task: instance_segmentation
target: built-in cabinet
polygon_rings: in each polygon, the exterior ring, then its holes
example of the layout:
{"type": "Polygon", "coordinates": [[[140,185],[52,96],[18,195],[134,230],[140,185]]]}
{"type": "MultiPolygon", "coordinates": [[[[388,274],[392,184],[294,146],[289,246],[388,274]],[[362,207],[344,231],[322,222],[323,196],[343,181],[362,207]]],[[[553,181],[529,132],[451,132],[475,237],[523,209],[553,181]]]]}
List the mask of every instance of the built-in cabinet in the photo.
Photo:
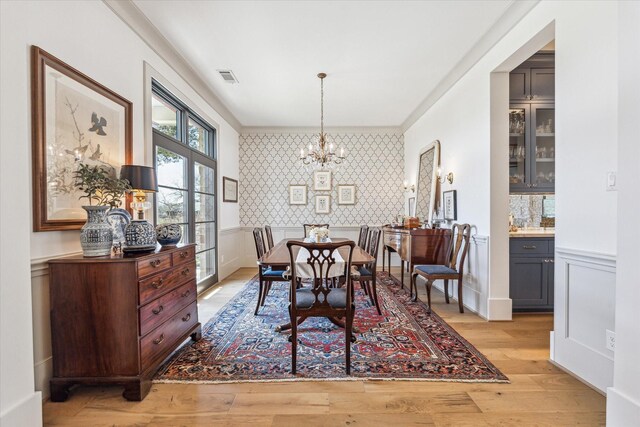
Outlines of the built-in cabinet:
{"type": "Polygon", "coordinates": [[[510,192],[553,192],[555,188],[555,153],[554,68],[553,55],[536,55],[510,73],[509,149],[509,170],[510,192]]]}
{"type": "Polygon", "coordinates": [[[510,295],[514,311],[552,311],[554,302],[554,239],[545,237],[539,238],[512,238],[510,240],[510,295]]]}

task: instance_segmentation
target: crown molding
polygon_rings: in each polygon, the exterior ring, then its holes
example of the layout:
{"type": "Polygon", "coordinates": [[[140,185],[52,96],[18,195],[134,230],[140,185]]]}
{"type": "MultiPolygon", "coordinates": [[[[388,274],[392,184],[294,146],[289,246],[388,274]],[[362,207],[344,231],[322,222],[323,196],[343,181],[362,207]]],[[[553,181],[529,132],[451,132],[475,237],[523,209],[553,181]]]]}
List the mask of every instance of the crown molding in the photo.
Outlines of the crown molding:
{"type": "MultiPolygon", "coordinates": [[[[312,134],[319,133],[319,126],[287,127],[256,127],[246,126],[242,128],[241,135],[256,134],[312,134]]],[[[385,134],[402,135],[402,129],[398,127],[353,126],[339,127],[325,127],[325,132],[330,134],[341,133],[355,133],[378,134],[385,134]]]]}
{"type": "Polygon", "coordinates": [[[519,22],[538,4],[540,0],[523,0],[514,2],[495,23],[488,32],[483,35],[469,51],[439,83],[407,118],[401,125],[402,132],[405,132],[421,117],[446,93],[483,57],[519,22]]]}
{"type": "Polygon", "coordinates": [[[242,129],[242,125],[207,84],[202,77],[162,34],[131,0],[103,0],[104,4],[109,8],[161,58],[197,93],[233,128],[239,133],[242,129]]]}

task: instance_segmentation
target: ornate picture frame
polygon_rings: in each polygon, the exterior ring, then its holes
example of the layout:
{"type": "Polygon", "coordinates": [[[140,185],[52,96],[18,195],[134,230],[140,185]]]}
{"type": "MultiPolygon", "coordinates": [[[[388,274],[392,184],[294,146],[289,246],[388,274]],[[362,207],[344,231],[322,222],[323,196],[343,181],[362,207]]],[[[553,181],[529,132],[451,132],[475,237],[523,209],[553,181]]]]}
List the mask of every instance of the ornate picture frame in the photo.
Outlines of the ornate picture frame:
{"type": "Polygon", "coordinates": [[[332,185],[332,176],[331,171],[320,170],[316,170],[313,175],[314,179],[314,188],[313,186],[314,191],[331,191],[332,185]]]}
{"type": "Polygon", "coordinates": [[[307,185],[302,185],[294,184],[289,186],[289,205],[307,205],[307,185]]]}
{"type": "Polygon", "coordinates": [[[315,195],[315,214],[329,214],[331,205],[331,195],[315,195]]]}
{"type": "Polygon", "coordinates": [[[223,176],[223,202],[238,203],[238,180],[223,176]]]}
{"type": "Polygon", "coordinates": [[[355,205],[356,201],[355,192],[356,194],[356,186],[352,184],[346,184],[337,186],[338,200],[338,205],[355,205]]]}
{"type": "Polygon", "coordinates": [[[445,220],[457,220],[457,190],[450,190],[443,192],[443,214],[445,220]]]}
{"type": "Polygon", "coordinates": [[[33,173],[33,231],[77,230],[86,222],[86,213],[81,207],[83,203],[78,199],[82,193],[75,186],[74,173],[80,162],[105,168],[115,176],[119,176],[120,165],[132,163],[132,131],[133,109],[131,102],[37,46],[31,46],[32,139],[33,173]]]}

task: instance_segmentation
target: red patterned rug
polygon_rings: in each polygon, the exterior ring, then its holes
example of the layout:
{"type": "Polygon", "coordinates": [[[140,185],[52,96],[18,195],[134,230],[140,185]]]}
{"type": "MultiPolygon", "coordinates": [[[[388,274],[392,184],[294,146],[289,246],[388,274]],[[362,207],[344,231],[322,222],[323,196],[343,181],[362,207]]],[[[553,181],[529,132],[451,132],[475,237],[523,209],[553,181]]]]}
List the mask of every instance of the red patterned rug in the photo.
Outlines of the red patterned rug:
{"type": "Polygon", "coordinates": [[[344,331],[325,318],[309,318],[299,328],[297,375],[291,375],[291,345],[288,341],[289,332],[276,332],[274,327],[288,322],[288,283],[282,282],[275,283],[258,315],[254,316],[258,288],[257,277],[253,279],[203,327],[202,339],[197,342],[190,342],[181,348],[163,365],[154,378],[154,382],[203,382],[208,383],[265,381],[370,379],[383,380],[393,379],[474,382],[509,382],[507,378],[476,349],[422,302],[411,302],[407,289],[401,289],[398,281],[384,273],[378,273],[378,295],[382,310],[381,316],[357,285],[355,326],[360,332],[352,346],[352,376],[345,375],[344,331]]]}

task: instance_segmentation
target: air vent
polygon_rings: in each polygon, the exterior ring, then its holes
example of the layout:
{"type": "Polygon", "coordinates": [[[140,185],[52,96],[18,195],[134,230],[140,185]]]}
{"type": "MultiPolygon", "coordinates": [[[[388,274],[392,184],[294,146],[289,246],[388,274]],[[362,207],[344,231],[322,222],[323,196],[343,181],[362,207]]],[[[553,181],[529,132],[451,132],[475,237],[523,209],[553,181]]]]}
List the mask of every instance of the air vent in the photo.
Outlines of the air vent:
{"type": "Polygon", "coordinates": [[[239,82],[231,70],[217,70],[222,77],[225,82],[234,84],[239,82]]]}

